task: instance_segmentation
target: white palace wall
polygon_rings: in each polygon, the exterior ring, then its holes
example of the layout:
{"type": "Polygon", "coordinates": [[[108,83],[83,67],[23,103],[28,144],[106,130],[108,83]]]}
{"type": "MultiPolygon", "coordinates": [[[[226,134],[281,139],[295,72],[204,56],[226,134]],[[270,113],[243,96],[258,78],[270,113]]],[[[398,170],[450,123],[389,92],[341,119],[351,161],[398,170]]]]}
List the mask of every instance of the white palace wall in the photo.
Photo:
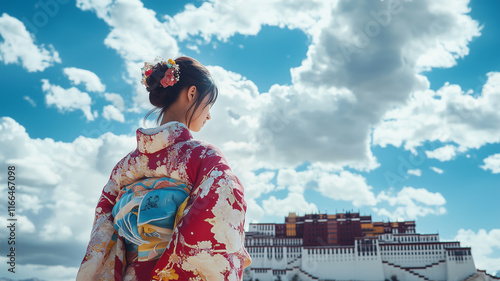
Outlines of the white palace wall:
{"type": "Polygon", "coordinates": [[[373,253],[370,255],[358,255],[354,247],[337,247],[339,248],[309,249],[304,249],[303,251],[301,268],[309,274],[322,280],[352,280],[354,271],[357,280],[384,280],[384,274],[382,269],[380,256],[373,253]]]}
{"type": "MultiPolygon", "coordinates": [[[[459,242],[439,242],[438,235],[397,235],[386,234],[378,238],[364,238],[356,239],[353,246],[302,246],[302,240],[295,238],[283,238],[264,236],[255,236],[246,240],[245,244],[252,258],[252,264],[246,270],[244,281],[275,281],[279,275],[282,281],[293,280],[294,276],[298,276],[300,281],[345,281],[349,280],[372,281],[378,281],[391,280],[394,275],[400,281],[461,281],[477,272],[469,248],[461,248],[459,242]]],[[[265,231],[275,231],[271,227],[266,226],[265,231]]]]}
{"type": "Polygon", "coordinates": [[[472,256],[459,256],[461,257],[453,256],[447,256],[446,264],[448,275],[448,281],[460,281],[465,279],[469,276],[471,271],[477,272],[475,266],[472,256]]]}

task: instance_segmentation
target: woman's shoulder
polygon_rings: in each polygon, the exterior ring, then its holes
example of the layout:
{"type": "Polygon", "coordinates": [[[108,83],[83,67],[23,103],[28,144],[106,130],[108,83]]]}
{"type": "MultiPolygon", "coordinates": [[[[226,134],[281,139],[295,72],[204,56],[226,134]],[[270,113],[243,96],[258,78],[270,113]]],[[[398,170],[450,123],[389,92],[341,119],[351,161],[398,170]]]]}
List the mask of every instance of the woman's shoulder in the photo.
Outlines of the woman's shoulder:
{"type": "Polygon", "coordinates": [[[194,148],[201,148],[206,156],[216,155],[219,156],[224,157],[224,156],[221,150],[215,145],[214,144],[204,140],[198,139],[192,139],[188,141],[190,145],[194,148]]]}
{"type": "Polygon", "coordinates": [[[193,150],[191,151],[193,152],[191,156],[192,160],[197,159],[201,161],[200,163],[205,163],[202,165],[228,165],[227,160],[221,149],[214,144],[210,142],[204,140],[196,139],[192,139],[188,141],[190,146],[193,150]]]}

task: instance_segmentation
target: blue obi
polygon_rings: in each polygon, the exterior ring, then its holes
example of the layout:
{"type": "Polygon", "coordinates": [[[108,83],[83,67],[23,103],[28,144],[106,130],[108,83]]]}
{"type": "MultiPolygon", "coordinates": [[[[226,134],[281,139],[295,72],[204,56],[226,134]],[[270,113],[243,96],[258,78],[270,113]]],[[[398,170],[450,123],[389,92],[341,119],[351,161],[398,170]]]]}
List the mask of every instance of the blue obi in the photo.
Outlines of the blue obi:
{"type": "Polygon", "coordinates": [[[146,261],[159,257],[170,240],[173,230],[177,212],[180,206],[187,200],[190,190],[183,182],[167,177],[161,178],[146,178],[125,186],[120,193],[121,197],[112,210],[112,214],[114,217],[114,226],[120,236],[125,239],[127,250],[138,251],[139,261],[146,261]]]}

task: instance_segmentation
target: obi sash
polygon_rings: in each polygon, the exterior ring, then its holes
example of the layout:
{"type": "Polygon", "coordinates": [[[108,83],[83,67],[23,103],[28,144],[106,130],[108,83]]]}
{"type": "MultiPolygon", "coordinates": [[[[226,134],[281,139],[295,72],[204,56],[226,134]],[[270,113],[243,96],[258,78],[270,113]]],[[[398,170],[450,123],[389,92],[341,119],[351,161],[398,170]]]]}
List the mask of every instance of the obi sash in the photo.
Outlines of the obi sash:
{"type": "Polygon", "coordinates": [[[138,261],[147,261],[159,258],[170,241],[175,225],[177,221],[178,213],[181,214],[186,204],[191,189],[183,182],[167,177],[157,177],[155,178],[146,178],[123,187],[118,196],[117,201],[112,211],[114,219],[114,226],[120,236],[124,238],[127,247],[127,251],[137,252],[138,257],[138,261]]]}

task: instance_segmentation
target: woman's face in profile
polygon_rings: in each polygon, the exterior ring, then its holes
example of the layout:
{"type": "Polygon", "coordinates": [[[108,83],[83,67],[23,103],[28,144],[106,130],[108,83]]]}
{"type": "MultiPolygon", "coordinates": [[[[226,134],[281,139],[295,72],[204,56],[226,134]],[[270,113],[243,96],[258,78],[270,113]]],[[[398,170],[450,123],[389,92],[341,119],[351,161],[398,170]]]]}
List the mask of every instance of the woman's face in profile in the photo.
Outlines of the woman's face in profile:
{"type": "Polygon", "coordinates": [[[205,124],[207,120],[211,119],[210,112],[211,105],[207,103],[211,97],[207,94],[197,109],[193,116],[193,120],[191,122],[189,129],[195,132],[199,132],[201,129],[205,124]]]}

